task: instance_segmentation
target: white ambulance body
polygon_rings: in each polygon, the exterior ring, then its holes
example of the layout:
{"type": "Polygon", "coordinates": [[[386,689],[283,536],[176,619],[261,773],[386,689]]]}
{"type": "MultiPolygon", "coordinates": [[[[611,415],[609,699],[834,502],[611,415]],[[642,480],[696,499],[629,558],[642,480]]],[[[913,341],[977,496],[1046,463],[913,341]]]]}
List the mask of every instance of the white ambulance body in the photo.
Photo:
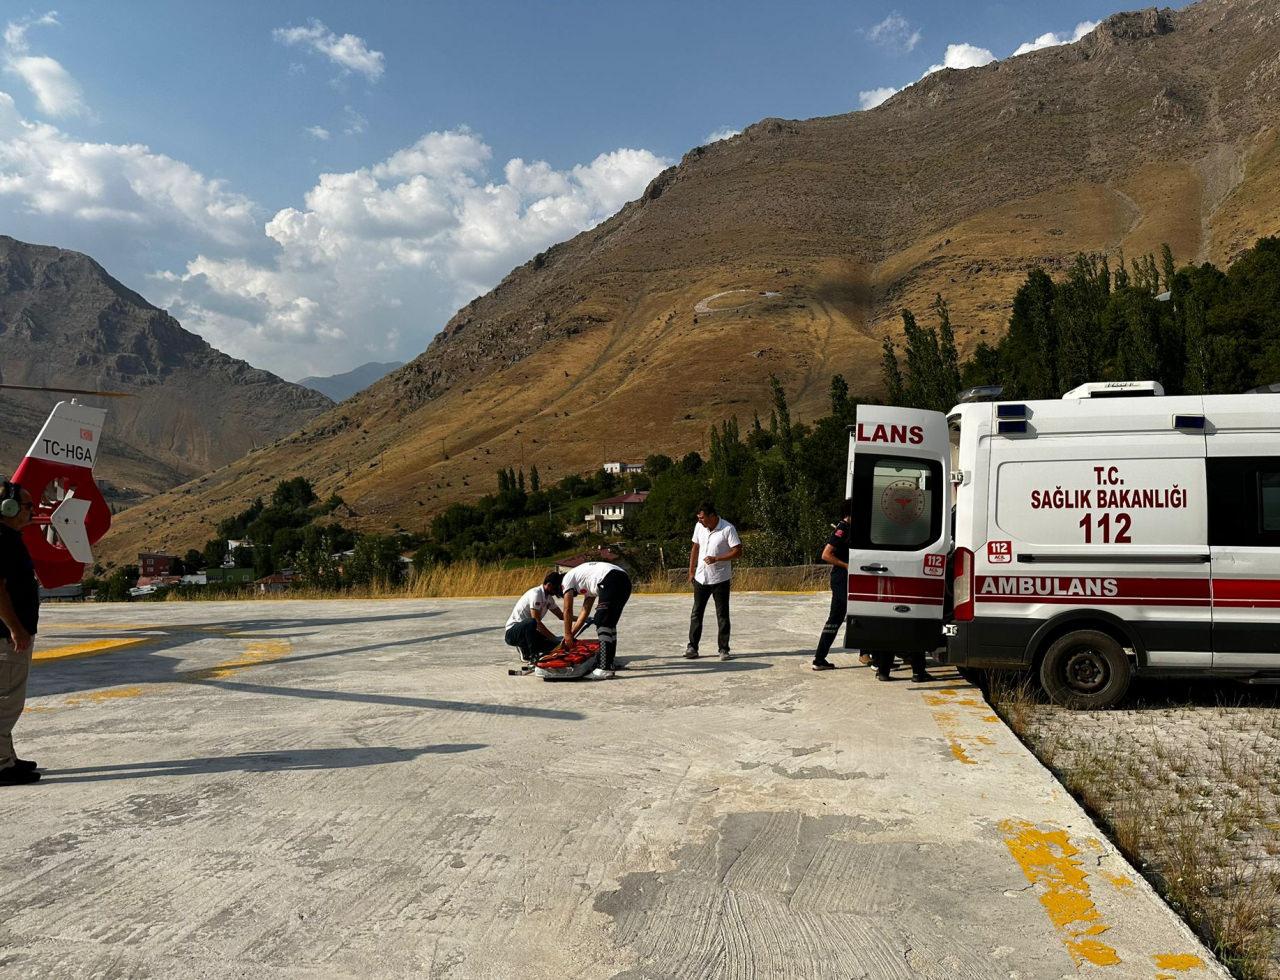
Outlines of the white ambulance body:
{"type": "Polygon", "coordinates": [[[1280,682],[1280,399],[1268,394],[1162,397],[1156,384],[1086,385],[1061,400],[962,404],[947,414],[872,406],[860,407],[850,446],[849,484],[854,526],[850,557],[848,646],[870,649],[931,650],[947,639],[938,659],[963,668],[1021,668],[1035,671],[1054,700],[1075,707],[1105,707],[1122,698],[1133,676],[1211,675],[1280,682]]]}

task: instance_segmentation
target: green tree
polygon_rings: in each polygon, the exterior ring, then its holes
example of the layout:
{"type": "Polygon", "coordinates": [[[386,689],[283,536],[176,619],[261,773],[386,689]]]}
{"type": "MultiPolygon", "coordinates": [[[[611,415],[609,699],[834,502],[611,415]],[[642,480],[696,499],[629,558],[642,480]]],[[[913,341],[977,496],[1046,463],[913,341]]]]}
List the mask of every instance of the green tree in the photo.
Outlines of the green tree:
{"type": "Polygon", "coordinates": [[[347,560],[344,567],[344,578],[353,585],[365,585],[376,584],[395,585],[402,581],[404,570],[397,541],[393,537],[380,535],[364,535],[357,540],[353,553],[347,560]]]}
{"type": "Polygon", "coordinates": [[[882,343],[882,378],[886,391],[886,403],[895,406],[903,406],[905,402],[905,387],[901,370],[892,341],[887,336],[882,343]]]}

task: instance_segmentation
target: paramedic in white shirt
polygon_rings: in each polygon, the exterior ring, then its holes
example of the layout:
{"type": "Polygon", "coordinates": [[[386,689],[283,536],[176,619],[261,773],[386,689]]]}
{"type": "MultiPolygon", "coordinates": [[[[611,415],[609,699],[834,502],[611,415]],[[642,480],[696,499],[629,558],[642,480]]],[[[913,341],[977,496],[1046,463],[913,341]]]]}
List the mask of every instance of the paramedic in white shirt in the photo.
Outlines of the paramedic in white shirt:
{"type": "Polygon", "coordinates": [[[548,611],[557,617],[563,619],[563,615],[551,592],[557,583],[557,577],[554,572],[547,575],[542,585],[534,587],[522,595],[515,605],[505,627],[505,641],[508,645],[518,647],[523,662],[534,663],[560,643],[558,637],[550,631],[542,621],[548,611]]]}
{"type": "Polygon", "coordinates": [[[595,681],[614,678],[616,647],[616,627],[632,589],[631,581],[624,569],[610,563],[597,561],[584,563],[557,577],[551,586],[556,597],[563,597],[564,646],[567,651],[574,646],[574,639],[594,607],[594,621],[600,644],[600,651],[596,668],[586,677],[595,681]],[[574,600],[579,595],[583,597],[582,609],[574,622],[574,600]]]}
{"type": "Polygon", "coordinates": [[[714,503],[707,501],[700,505],[693,534],[689,566],[689,580],[693,585],[694,599],[690,620],[688,644],[684,656],[690,659],[697,659],[704,614],[708,599],[714,599],[717,621],[717,640],[720,660],[730,660],[730,619],[729,602],[733,559],[741,557],[742,545],[735,527],[718,516],[714,503]]]}

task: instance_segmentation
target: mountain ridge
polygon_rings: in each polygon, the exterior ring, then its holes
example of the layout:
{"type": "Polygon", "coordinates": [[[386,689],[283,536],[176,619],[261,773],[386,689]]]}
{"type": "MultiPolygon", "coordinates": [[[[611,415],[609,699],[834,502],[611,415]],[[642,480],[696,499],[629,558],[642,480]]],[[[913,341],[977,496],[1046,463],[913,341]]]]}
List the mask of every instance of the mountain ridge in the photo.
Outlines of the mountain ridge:
{"type": "Polygon", "coordinates": [[[703,448],[711,423],[768,409],[770,375],[781,378],[799,418],[822,410],[831,373],[844,373],[856,393],[878,390],[881,339],[900,336],[899,311],[904,305],[923,315],[937,292],[947,297],[962,351],[1003,332],[1013,291],[1032,266],[1061,271],[1079,251],[1140,254],[1169,243],[1179,261],[1226,261],[1260,236],[1280,230],[1280,11],[1267,0],[1203,0],[1181,11],[1152,9],[1112,16],[1077,44],[1045,49],[969,71],[938,71],[867,112],[803,120],[762,119],[731,139],[693,149],[612,218],[512,270],[494,289],[460,309],[419,357],[282,441],[166,498],[161,509],[121,529],[120,553],[142,541],[196,534],[282,477],[304,475],[353,504],[367,528],[415,527],[448,502],[487,491],[498,466],[537,464],[544,480],[618,459],[703,448]]]}
{"type": "Polygon", "coordinates": [[[14,423],[0,433],[0,455],[16,464],[58,398],[57,387],[125,391],[130,397],[110,400],[79,395],[81,401],[109,409],[102,458],[96,474],[115,486],[117,503],[169,489],[279,437],[332,405],[331,400],[222,353],[112,276],[92,257],[68,249],[26,243],[0,235],[0,363],[4,383],[52,387],[50,394],[6,390],[0,400],[14,423]]]}

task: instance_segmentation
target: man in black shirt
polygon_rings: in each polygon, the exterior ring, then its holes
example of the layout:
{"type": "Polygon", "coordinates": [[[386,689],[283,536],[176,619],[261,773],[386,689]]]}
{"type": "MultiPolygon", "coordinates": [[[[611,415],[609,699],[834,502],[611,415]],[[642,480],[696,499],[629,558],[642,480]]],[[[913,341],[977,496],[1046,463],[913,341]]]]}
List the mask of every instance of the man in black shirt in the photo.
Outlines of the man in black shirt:
{"type": "Polygon", "coordinates": [[[39,611],[39,591],[32,561],[21,536],[21,529],[31,522],[33,503],[31,495],[20,486],[5,480],[0,491],[0,786],[34,783],[40,778],[36,763],[18,758],[14,750],[11,733],[25,706],[27,682],[39,611]]]}
{"type": "Polygon", "coordinates": [[[812,670],[819,671],[834,669],[835,665],[829,662],[827,655],[846,617],[848,597],[848,567],[850,526],[852,509],[851,501],[847,501],[843,510],[844,517],[835,527],[822,553],[822,560],[832,566],[830,577],[831,603],[828,617],[823,627],[812,665],[812,670]]]}

